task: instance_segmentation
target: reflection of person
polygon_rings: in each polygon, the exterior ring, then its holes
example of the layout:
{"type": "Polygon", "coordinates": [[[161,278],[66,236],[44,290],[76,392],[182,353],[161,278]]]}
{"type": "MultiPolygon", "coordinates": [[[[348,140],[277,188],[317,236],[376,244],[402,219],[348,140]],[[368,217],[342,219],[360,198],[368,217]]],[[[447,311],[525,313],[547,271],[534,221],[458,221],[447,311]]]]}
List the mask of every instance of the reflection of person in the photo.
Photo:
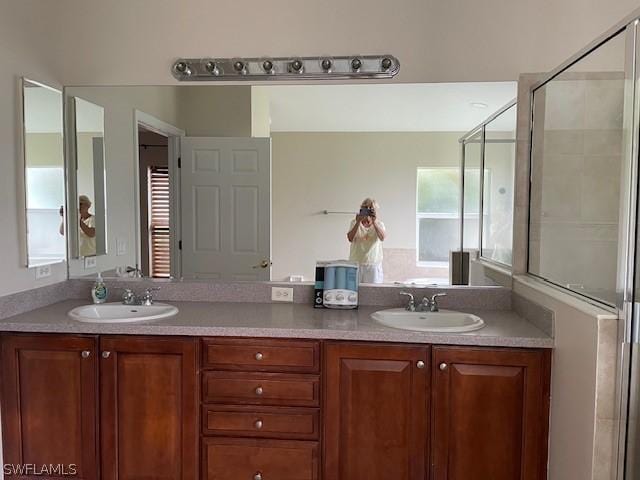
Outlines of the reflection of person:
{"type": "MultiPolygon", "coordinates": [[[[92,205],[92,203],[86,195],[80,195],[79,198],[79,254],[83,257],[96,255],[95,222],[95,218],[89,211],[92,205]]],[[[60,226],[59,231],[61,235],[64,235],[64,219],[60,226]]],[[[64,211],[63,207],[60,207],[60,216],[64,217],[64,211]]]]}
{"type": "Polygon", "coordinates": [[[359,263],[360,277],[360,283],[383,283],[383,272],[382,268],[383,252],[382,242],[384,241],[386,234],[383,222],[379,219],[378,212],[379,207],[376,201],[371,198],[367,198],[362,203],[359,212],[351,223],[347,236],[350,243],[350,260],[359,263]]]}

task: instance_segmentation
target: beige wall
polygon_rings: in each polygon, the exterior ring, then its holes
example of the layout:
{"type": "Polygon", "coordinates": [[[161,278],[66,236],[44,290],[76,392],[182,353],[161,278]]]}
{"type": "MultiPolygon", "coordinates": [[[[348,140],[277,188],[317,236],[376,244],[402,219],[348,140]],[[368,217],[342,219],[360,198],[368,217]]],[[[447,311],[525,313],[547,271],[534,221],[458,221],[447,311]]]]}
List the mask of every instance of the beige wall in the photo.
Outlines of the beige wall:
{"type": "Polygon", "coordinates": [[[61,83],[47,65],[44,52],[32,42],[31,31],[24,25],[31,25],[36,31],[40,28],[45,28],[45,19],[28,14],[24,9],[24,5],[16,5],[15,2],[1,1],[0,6],[2,13],[0,17],[0,61],[2,65],[0,72],[0,164],[2,171],[0,178],[0,188],[3,200],[0,204],[0,223],[4,226],[0,231],[0,296],[36,287],[58,282],[66,278],[66,263],[60,263],[52,266],[52,276],[36,281],[34,269],[26,269],[26,232],[24,221],[23,165],[21,155],[21,141],[20,110],[21,88],[19,82],[21,75],[61,89],[61,83]]]}
{"type": "Polygon", "coordinates": [[[292,2],[288,0],[265,2],[192,0],[186,4],[177,0],[164,1],[160,9],[154,0],[113,0],[106,2],[97,0],[19,1],[3,0],[22,12],[38,12],[30,17],[47,18],[39,30],[32,30],[63,84],[173,84],[169,68],[174,59],[182,56],[203,57],[214,55],[221,57],[306,54],[311,55],[389,52],[398,56],[402,64],[399,82],[418,82],[515,80],[520,72],[549,70],[638,6],[637,0],[565,0],[556,2],[487,0],[480,2],[417,0],[327,0],[323,2],[292,2]]]}
{"type": "Polygon", "coordinates": [[[282,280],[293,274],[304,274],[306,279],[312,279],[316,260],[348,258],[349,248],[346,235],[352,215],[322,215],[323,211],[356,211],[363,199],[372,196],[380,203],[380,216],[387,229],[387,238],[384,243],[385,249],[416,249],[416,171],[419,166],[437,166],[458,167],[460,156],[459,133],[380,132],[370,133],[272,133],[272,206],[273,210],[272,229],[273,280],[282,280]]]}
{"type": "Polygon", "coordinates": [[[190,85],[178,89],[178,100],[179,115],[178,122],[185,131],[187,136],[197,136],[248,137],[252,136],[252,103],[250,86],[229,86],[219,87],[190,85]]]}

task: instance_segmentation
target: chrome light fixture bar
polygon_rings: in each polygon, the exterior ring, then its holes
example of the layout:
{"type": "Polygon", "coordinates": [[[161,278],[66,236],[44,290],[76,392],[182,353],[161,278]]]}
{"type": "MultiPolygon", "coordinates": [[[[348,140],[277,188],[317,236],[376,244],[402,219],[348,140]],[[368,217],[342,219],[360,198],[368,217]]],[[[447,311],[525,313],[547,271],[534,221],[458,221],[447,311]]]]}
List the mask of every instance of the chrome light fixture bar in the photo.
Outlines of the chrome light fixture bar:
{"type": "Polygon", "coordinates": [[[171,68],[172,75],[180,81],[199,81],[268,80],[328,79],[373,78],[392,78],[399,72],[400,64],[397,58],[392,55],[361,55],[363,56],[315,57],[243,58],[226,58],[222,59],[212,58],[195,59],[191,58],[182,58],[175,61],[171,68]]]}

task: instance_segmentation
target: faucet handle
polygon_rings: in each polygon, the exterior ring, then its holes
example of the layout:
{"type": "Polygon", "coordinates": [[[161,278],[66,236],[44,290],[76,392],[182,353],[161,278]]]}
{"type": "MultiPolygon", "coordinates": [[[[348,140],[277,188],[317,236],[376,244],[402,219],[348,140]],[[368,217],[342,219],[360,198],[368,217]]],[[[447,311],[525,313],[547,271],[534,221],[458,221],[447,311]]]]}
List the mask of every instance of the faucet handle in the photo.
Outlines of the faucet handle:
{"type": "Polygon", "coordinates": [[[439,293],[437,293],[431,296],[431,302],[437,302],[437,298],[447,296],[447,293],[441,292],[439,293]]]}
{"type": "Polygon", "coordinates": [[[160,290],[160,287],[150,287],[145,290],[145,291],[142,297],[142,304],[148,306],[152,305],[153,303],[153,296],[152,292],[160,290]]]}
{"type": "Polygon", "coordinates": [[[408,292],[401,291],[399,294],[403,296],[407,296],[409,299],[408,306],[407,304],[406,310],[411,311],[415,311],[415,302],[413,294],[412,294],[408,292]]]}
{"type": "Polygon", "coordinates": [[[430,311],[433,312],[437,312],[439,311],[439,307],[437,302],[437,298],[447,296],[447,293],[441,292],[439,293],[433,294],[429,303],[430,311]]]}
{"type": "Polygon", "coordinates": [[[133,291],[132,290],[128,288],[124,290],[122,297],[122,303],[126,305],[130,305],[135,303],[136,301],[136,297],[133,291]]]}

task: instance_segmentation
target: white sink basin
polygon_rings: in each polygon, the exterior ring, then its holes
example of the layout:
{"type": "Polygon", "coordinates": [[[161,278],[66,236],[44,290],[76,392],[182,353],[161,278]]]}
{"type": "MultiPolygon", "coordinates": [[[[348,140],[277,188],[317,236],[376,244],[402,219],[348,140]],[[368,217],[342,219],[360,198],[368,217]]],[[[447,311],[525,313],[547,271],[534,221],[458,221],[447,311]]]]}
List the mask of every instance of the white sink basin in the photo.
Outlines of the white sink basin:
{"type": "Polygon", "coordinates": [[[95,323],[125,323],[138,322],[161,319],[173,316],[178,313],[178,308],[169,304],[157,303],[149,306],[133,305],[126,305],[119,303],[107,303],[82,306],[72,309],[68,314],[69,317],[80,322],[95,323]]]}
{"type": "Polygon", "coordinates": [[[484,327],[485,323],[480,317],[471,314],[447,310],[441,310],[438,312],[414,312],[408,311],[402,308],[395,308],[375,312],[370,316],[376,321],[383,325],[394,328],[406,330],[433,332],[456,333],[475,331],[484,327]]]}

